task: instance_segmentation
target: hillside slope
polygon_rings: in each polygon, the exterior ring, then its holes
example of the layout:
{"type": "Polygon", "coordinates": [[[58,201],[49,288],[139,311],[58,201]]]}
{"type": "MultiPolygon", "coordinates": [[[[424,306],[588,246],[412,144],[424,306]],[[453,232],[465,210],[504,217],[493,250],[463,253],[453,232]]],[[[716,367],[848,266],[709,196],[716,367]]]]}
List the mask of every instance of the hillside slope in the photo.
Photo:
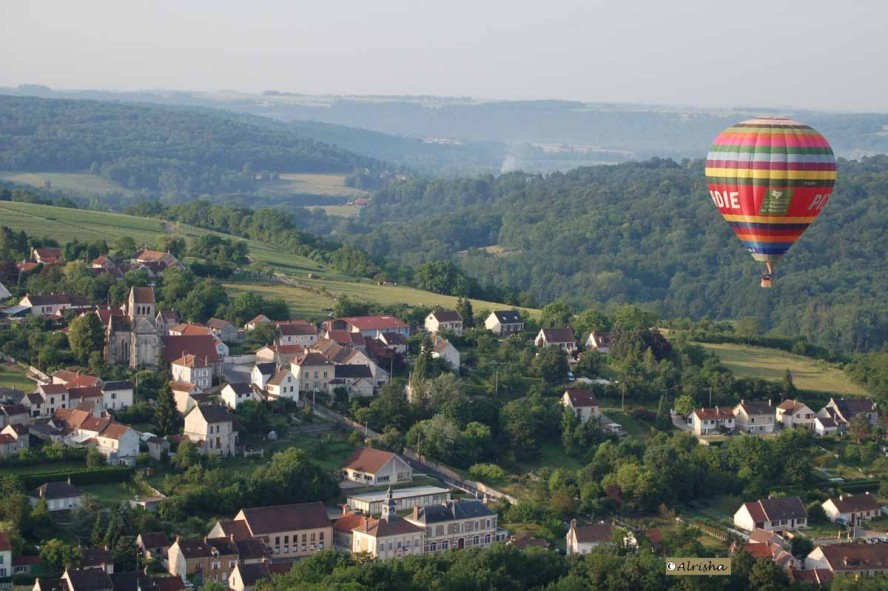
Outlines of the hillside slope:
{"type": "Polygon", "coordinates": [[[214,110],[78,100],[51,100],[0,95],[0,170],[22,172],[91,172],[130,189],[176,195],[191,195],[229,191],[252,191],[262,179],[260,171],[349,173],[359,168],[379,168],[380,162],[299,135],[281,126],[274,127],[226,116],[214,110]]]}

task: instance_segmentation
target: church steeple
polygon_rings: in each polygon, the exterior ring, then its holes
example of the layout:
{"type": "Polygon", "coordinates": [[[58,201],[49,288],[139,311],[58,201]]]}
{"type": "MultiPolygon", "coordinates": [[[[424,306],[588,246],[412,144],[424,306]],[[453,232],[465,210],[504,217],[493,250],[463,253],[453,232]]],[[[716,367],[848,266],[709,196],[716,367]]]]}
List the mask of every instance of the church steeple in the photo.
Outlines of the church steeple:
{"type": "Polygon", "coordinates": [[[391,486],[390,485],[386,493],[385,502],[383,506],[383,512],[382,517],[386,522],[390,522],[396,519],[396,504],[393,498],[391,486]]]}

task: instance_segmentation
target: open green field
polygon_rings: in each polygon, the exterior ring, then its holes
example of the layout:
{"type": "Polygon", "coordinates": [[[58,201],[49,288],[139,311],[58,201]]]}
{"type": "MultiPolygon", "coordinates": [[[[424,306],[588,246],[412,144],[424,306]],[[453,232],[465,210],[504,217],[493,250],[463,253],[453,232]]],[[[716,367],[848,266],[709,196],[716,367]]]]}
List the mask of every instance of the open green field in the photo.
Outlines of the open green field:
{"type": "Polygon", "coordinates": [[[104,483],[100,484],[83,485],[79,487],[85,492],[83,493],[95,497],[99,504],[106,507],[115,507],[133,498],[133,494],[130,491],[126,483],[104,483]]]}
{"type": "Polygon", "coordinates": [[[0,364],[0,387],[12,388],[26,392],[32,392],[35,388],[35,382],[25,377],[26,370],[14,364],[6,363],[0,364]]]}
{"type": "Polygon", "coordinates": [[[0,179],[2,179],[21,184],[25,184],[40,188],[44,187],[47,181],[51,184],[51,189],[88,196],[95,195],[97,196],[111,194],[129,196],[134,192],[108,179],[87,173],[25,172],[0,172],[0,179]]]}
{"type": "Polygon", "coordinates": [[[795,386],[801,389],[847,395],[866,396],[866,391],[851,381],[837,368],[817,365],[814,360],[779,350],[732,344],[720,344],[698,343],[704,348],[717,354],[725,365],[739,377],[758,378],[773,381],[782,380],[786,369],[791,370],[795,386]]]}
{"type": "MultiPolygon", "coordinates": [[[[389,285],[379,285],[374,282],[322,277],[318,279],[306,279],[290,280],[286,283],[254,283],[250,282],[224,283],[226,290],[233,295],[246,291],[250,291],[268,298],[280,297],[287,303],[294,317],[317,320],[327,318],[329,313],[325,310],[334,307],[336,298],[343,295],[353,300],[375,302],[383,305],[406,304],[412,306],[430,306],[455,307],[457,298],[418,290],[410,287],[389,285]]],[[[473,310],[477,313],[482,310],[500,309],[504,305],[472,299],[473,310]]],[[[522,309],[535,317],[539,314],[538,310],[522,309]]]]}
{"type": "Polygon", "coordinates": [[[346,218],[357,217],[360,212],[360,207],[352,205],[331,205],[329,206],[310,206],[306,209],[318,210],[322,210],[329,216],[348,217],[346,218]]]}
{"type": "Polygon", "coordinates": [[[291,194],[308,194],[335,197],[357,197],[367,195],[365,191],[350,187],[345,185],[345,175],[329,174],[283,173],[279,175],[280,181],[272,183],[265,183],[259,191],[259,195],[284,196],[291,194]]]}

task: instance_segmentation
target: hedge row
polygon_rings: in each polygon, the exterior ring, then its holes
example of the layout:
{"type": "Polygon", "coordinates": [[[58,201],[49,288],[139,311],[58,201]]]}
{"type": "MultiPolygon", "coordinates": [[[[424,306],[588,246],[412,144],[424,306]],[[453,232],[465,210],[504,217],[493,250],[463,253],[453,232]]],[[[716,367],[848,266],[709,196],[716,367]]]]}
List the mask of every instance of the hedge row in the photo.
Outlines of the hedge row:
{"type": "Polygon", "coordinates": [[[691,335],[692,340],[705,343],[720,344],[734,344],[776,349],[815,359],[820,359],[834,363],[845,363],[849,361],[847,357],[841,354],[830,351],[822,347],[810,344],[804,337],[789,338],[773,337],[743,337],[731,334],[711,333],[705,333],[693,331],[691,335]]]}
{"type": "Polygon", "coordinates": [[[134,469],[127,467],[99,467],[80,470],[69,470],[34,473],[18,476],[27,490],[31,490],[47,482],[66,481],[70,478],[71,484],[78,486],[96,484],[122,482],[128,481],[132,476],[134,469]]]}

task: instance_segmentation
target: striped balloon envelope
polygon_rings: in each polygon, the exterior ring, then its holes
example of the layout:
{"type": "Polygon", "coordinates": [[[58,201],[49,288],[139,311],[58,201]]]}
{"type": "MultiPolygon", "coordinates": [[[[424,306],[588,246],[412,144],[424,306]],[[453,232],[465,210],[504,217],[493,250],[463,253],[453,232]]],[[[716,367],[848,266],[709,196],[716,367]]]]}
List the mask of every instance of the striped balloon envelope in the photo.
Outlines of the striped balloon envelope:
{"type": "Polygon", "coordinates": [[[777,263],[822,211],[830,198],[836,178],[836,163],[833,151],[826,139],[810,126],[785,118],[755,118],[738,123],[718,135],[708,153],[705,172],[711,198],[724,218],[755,260],[766,264],[768,271],[762,274],[762,287],[771,287],[771,275],[777,263]]]}

